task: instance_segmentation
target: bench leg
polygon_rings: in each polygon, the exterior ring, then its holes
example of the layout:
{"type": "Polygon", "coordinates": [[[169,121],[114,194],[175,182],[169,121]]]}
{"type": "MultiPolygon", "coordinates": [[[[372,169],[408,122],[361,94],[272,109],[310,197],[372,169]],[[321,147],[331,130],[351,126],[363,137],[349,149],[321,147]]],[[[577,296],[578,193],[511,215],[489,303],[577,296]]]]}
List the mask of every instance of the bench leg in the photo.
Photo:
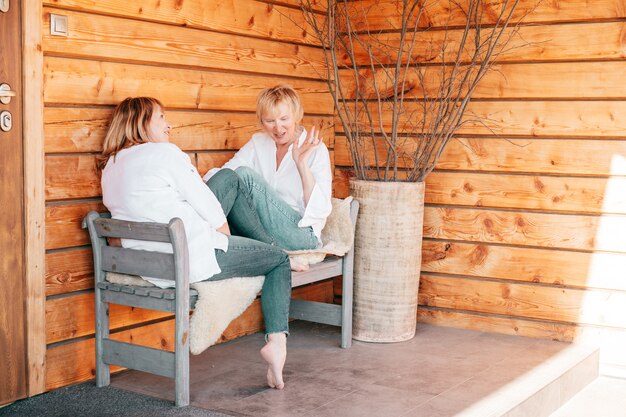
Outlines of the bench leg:
{"type": "Polygon", "coordinates": [[[187,306],[187,310],[177,308],[175,323],[176,328],[175,333],[175,402],[177,407],[181,407],[189,405],[190,399],[189,351],[189,310],[187,306]]]}
{"type": "Polygon", "coordinates": [[[342,317],[342,323],[341,348],[349,348],[352,343],[353,295],[353,274],[352,255],[349,259],[343,261],[348,263],[344,264],[342,286],[342,307],[341,311],[342,317]]]}
{"type": "Polygon", "coordinates": [[[96,329],[95,334],[96,338],[96,383],[97,387],[102,387],[110,385],[110,370],[109,365],[104,362],[104,340],[109,338],[109,304],[101,300],[101,291],[96,287],[95,294],[96,329]]]}

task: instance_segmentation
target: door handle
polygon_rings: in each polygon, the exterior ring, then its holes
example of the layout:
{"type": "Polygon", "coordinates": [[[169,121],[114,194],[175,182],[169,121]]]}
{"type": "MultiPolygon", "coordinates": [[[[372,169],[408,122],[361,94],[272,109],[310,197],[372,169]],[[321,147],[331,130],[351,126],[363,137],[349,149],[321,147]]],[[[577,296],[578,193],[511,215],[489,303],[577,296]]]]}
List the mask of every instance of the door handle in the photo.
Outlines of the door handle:
{"type": "Polygon", "coordinates": [[[6,84],[7,83],[4,83],[0,84],[0,103],[5,104],[9,104],[11,100],[11,97],[15,97],[17,93],[14,91],[12,91],[10,85],[6,84]]]}

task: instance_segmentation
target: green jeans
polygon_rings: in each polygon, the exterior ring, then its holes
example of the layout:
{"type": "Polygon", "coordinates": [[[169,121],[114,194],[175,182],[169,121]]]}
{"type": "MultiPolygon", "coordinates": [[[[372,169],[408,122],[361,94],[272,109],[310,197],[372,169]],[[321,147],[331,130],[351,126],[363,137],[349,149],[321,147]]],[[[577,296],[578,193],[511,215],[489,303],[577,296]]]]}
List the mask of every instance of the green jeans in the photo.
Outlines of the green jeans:
{"type": "Polygon", "coordinates": [[[227,252],[217,249],[215,250],[216,256],[221,272],[213,276],[208,280],[220,280],[235,277],[249,277],[265,275],[265,279],[262,288],[261,301],[264,318],[266,334],[283,332],[289,334],[288,320],[291,294],[291,270],[288,256],[283,250],[276,246],[239,236],[229,236],[227,252]]]}
{"type": "Polygon", "coordinates": [[[272,245],[276,245],[276,241],[272,235],[268,233],[262,223],[255,207],[251,193],[246,185],[234,171],[229,169],[222,169],[210,178],[206,184],[214,194],[221,205],[228,222],[232,234],[245,237],[267,243],[272,245]]]}
{"type": "Polygon", "coordinates": [[[315,249],[318,244],[318,240],[311,227],[299,227],[298,224],[302,217],[299,213],[287,204],[270,186],[260,174],[248,167],[239,167],[235,171],[246,186],[260,221],[264,228],[272,237],[279,246],[287,250],[300,250],[315,249]]]}
{"type": "Polygon", "coordinates": [[[254,206],[250,192],[239,176],[231,169],[222,169],[206,183],[216,196],[227,218],[231,231],[240,235],[228,236],[228,248],[226,252],[216,249],[215,254],[221,272],[213,276],[208,280],[220,280],[235,277],[249,277],[265,275],[261,296],[261,302],[267,334],[283,332],[288,334],[288,320],[291,292],[291,270],[288,256],[276,243],[273,237],[265,231],[254,206]]]}
{"type": "Polygon", "coordinates": [[[219,171],[206,182],[220,202],[228,221],[231,232],[235,235],[247,237],[281,247],[287,250],[304,250],[317,248],[318,240],[311,227],[299,227],[298,223],[302,217],[281,198],[257,172],[247,167],[239,167],[234,171],[226,168],[219,171]]]}

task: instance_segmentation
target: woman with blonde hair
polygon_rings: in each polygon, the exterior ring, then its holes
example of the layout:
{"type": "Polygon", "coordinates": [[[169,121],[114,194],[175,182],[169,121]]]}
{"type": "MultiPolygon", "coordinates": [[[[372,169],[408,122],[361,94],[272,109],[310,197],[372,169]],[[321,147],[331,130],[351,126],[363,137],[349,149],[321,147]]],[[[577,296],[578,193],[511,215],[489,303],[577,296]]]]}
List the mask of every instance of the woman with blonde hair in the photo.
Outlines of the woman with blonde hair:
{"type": "MultiPolygon", "coordinates": [[[[303,115],[303,108],[298,94],[291,86],[278,85],[264,90],[258,96],[256,106],[256,116],[262,131],[254,134],[250,139],[223,168],[234,169],[249,189],[256,210],[265,229],[275,240],[277,245],[288,250],[314,249],[321,244],[320,233],[332,208],[331,203],[332,177],[329,153],[319,134],[319,129],[312,127],[308,132],[300,125],[303,115]]],[[[212,168],[202,179],[211,181],[220,170],[212,168]]]]}
{"type": "MultiPolygon", "coordinates": [[[[268,363],[267,380],[269,386],[279,389],[284,387],[282,372],[286,357],[286,343],[291,287],[291,272],[288,257],[284,251],[272,244],[273,240],[265,231],[259,220],[246,187],[238,176],[231,170],[222,171],[206,186],[186,154],[169,141],[171,127],[166,120],[161,102],[151,97],[126,98],[116,107],[104,141],[103,151],[97,165],[102,171],[101,183],[104,203],[114,218],[133,221],[167,223],[174,217],[181,218],[184,223],[189,252],[190,282],[265,275],[261,298],[267,342],[261,350],[262,357],[268,363]],[[227,218],[235,217],[240,236],[231,236],[227,218]]],[[[122,246],[151,251],[171,252],[171,245],[155,242],[122,240],[122,246]]],[[[173,281],[146,277],[145,279],[162,288],[175,286],[173,281]]]]}

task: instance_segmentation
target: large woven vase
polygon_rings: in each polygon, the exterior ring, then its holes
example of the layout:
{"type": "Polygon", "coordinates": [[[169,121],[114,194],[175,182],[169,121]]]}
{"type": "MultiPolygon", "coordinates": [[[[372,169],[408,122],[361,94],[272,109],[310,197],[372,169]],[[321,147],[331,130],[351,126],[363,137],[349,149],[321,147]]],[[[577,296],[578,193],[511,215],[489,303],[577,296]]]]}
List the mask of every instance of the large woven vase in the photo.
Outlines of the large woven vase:
{"type": "Polygon", "coordinates": [[[423,229],[424,183],[386,182],[350,180],[350,194],[359,201],[360,206],[355,235],[353,336],[356,340],[371,342],[398,342],[410,339],[415,335],[417,314],[417,301],[421,262],[421,248],[423,229]]]}

